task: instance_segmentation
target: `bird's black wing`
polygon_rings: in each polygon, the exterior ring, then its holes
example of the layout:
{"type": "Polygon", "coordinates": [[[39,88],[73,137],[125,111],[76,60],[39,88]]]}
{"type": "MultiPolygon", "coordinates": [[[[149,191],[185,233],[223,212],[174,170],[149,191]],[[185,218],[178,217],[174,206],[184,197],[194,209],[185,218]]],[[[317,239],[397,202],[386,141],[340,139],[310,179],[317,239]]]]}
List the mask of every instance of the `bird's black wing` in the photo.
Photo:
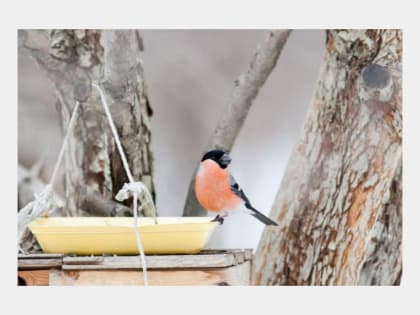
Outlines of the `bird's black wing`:
{"type": "Polygon", "coordinates": [[[231,191],[242,199],[245,203],[246,208],[250,210],[250,214],[259,220],[263,223],[267,225],[278,225],[276,222],[267,217],[252,206],[249,200],[242,189],[241,189],[239,185],[231,174],[229,174],[231,191]]]}
{"type": "Polygon", "coordinates": [[[231,174],[229,174],[230,184],[231,191],[242,199],[247,203],[249,203],[249,201],[248,199],[239,185],[231,174]]]}

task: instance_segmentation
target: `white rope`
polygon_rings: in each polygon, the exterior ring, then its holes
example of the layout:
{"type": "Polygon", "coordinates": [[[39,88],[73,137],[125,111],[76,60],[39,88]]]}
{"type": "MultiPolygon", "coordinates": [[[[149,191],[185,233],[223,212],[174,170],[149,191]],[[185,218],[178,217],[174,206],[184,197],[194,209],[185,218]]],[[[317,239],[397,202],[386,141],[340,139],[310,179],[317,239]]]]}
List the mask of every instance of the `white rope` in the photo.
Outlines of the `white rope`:
{"type": "Polygon", "coordinates": [[[61,149],[59,153],[58,159],[54,168],[54,170],[50,180],[50,184],[52,187],[54,183],[57,176],[58,170],[64,155],[65,150],[67,146],[68,140],[70,136],[70,134],[74,127],[76,120],[77,112],[80,105],[80,101],[76,101],[75,107],[74,107],[67,130],[61,149]]]}
{"type": "Polygon", "coordinates": [[[52,195],[54,183],[58,173],[59,168],[63,159],[64,153],[67,147],[68,140],[76,122],[77,112],[81,103],[77,100],[72,112],[72,113],[65,136],[54,168],[49,184],[46,185],[44,189],[39,195],[35,195],[35,199],[36,203],[32,211],[31,215],[36,217],[40,215],[46,207],[47,207],[52,195]]]}
{"type": "Polygon", "coordinates": [[[26,252],[20,245],[21,241],[26,233],[26,227],[32,220],[41,215],[47,210],[51,209],[51,203],[52,189],[51,184],[48,184],[39,194],[35,194],[35,200],[30,202],[23,208],[18,212],[18,244],[19,250],[25,253],[26,252]]]}
{"type": "Polygon", "coordinates": [[[69,137],[74,127],[76,120],[76,115],[80,105],[81,104],[77,101],[73,109],[66,133],[63,141],[62,146],[51,177],[49,183],[45,187],[39,194],[35,194],[35,200],[27,204],[24,208],[19,211],[18,216],[18,243],[20,250],[24,251],[20,246],[21,240],[25,233],[26,226],[34,219],[41,216],[45,211],[48,216],[49,211],[52,207],[51,201],[53,193],[53,186],[66,149],[67,147],[69,137]]]}
{"type": "MultiPolygon", "coordinates": [[[[148,202],[151,202],[154,207],[153,200],[146,186],[141,182],[135,182],[132,175],[114,124],[106,100],[104,93],[98,85],[91,84],[98,90],[100,94],[104,110],[108,119],[115,141],[123,163],[124,168],[130,183],[126,183],[117,195],[119,200],[123,200],[131,196],[133,197],[133,220],[137,246],[140,254],[140,258],[144,277],[144,284],[148,287],[148,282],[146,261],[143,248],[140,234],[138,229],[137,204],[138,198],[144,192],[148,198],[148,202]]],[[[74,127],[76,119],[76,114],[80,104],[77,100],[73,110],[64,140],[49,183],[41,193],[35,195],[35,200],[27,205],[19,212],[18,217],[19,226],[18,243],[19,245],[27,224],[35,218],[41,215],[45,210],[50,208],[50,202],[53,191],[53,186],[66,149],[69,137],[74,127]],[[22,224],[23,228],[19,228],[22,224]]],[[[156,218],[156,211],[154,211],[155,217],[155,223],[157,223],[156,218]]],[[[146,203],[142,202],[141,210],[146,203]]]]}
{"type": "Polygon", "coordinates": [[[138,226],[137,207],[137,202],[139,197],[141,193],[149,190],[140,182],[135,182],[132,175],[119,138],[118,133],[114,124],[104,93],[100,87],[96,84],[92,84],[98,91],[100,95],[103,107],[111,128],[112,133],[118,149],[126,173],[130,183],[128,184],[126,183],[117,195],[120,198],[127,197],[127,199],[130,194],[133,198],[133,222],[136,239],[137,246],[140,254],[140,258],[143,271],[144,278],[144,282],[145,286],[148,286],[148,282],[146,261],[143,248],[138,226]]]}
{"type": "Polygon", "coordinates": [[[38,217],[39,216],[45,211],[43,210],[49,210],[49,202],[50,202],[53,191],[52,185],[51,184],[47,184],[43,190],[38,194],[35,193],[35,202],[30,214],[32,216],[38,217]]]}
{"type": "MultiPolygon", "coordinates": [[[[138,197],[144,194],[145,194],[147,198],[147,200],[142,202],[141,207],[137,210],[140,212],[146,204],[151,204],[154,209],[154,206],[153,199],[148,189],[144,183],[142,182],[131,182],[129,183],[125,183],[121,189],[119,191],[115,197],[118,201],[122,201],[134,196],[133,192],[136,192],[138,197]]],[[[157,219],[156,215],[154,215],[154,223],[157,224],[157,219]]],[[[157,214],[156,213],[155,208],[154,210],[154,214],[157,214]]]]}

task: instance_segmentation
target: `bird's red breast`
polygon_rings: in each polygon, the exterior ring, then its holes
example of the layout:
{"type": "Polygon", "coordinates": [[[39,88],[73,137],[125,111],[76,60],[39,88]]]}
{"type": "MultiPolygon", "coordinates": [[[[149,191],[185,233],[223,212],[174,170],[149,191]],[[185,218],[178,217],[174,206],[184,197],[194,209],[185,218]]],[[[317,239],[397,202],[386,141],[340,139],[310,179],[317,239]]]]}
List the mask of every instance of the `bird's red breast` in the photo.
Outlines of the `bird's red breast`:
{"type": "Polygon", "coordinates": [[[201,205],[207,210],[217,212],[227,210],[232,210],[238,207],[241,203],[241,199],[231,191],[229,173],[227,169],[222,169],[215,161],[208,159],[201,163],[195,179],[195,191],[197,199],[201,205]]]}

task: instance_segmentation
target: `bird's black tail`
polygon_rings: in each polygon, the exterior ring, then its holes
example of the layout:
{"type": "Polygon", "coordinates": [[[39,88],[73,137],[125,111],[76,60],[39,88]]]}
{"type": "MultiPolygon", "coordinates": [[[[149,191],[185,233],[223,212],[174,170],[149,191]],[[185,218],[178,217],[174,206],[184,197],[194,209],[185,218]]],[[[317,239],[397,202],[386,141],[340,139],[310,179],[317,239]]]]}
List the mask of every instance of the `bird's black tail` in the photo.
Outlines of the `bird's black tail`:
{"type": "Polygon", "coordinates": [[[278,223],[277,223],[266,216],[257,210],[248,203],[245,205],[250,211],[249,213],[257,219],[266,225],[271,225],[278,226],[278,223]]]}

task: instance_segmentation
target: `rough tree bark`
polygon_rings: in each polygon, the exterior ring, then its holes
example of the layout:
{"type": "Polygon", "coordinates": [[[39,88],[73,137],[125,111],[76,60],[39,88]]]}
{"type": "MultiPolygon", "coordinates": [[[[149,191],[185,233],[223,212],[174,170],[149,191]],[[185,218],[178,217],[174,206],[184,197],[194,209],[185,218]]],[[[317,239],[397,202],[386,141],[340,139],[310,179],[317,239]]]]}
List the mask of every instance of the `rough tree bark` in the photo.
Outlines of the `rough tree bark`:
{"type": "MultiPolygon", "coordinates": [[[[235,87],[228,103],[204,151],[205,152],[212,149],[221,149],[229,152],[232,148],[238,134],[246,118],[250,108],[260,89],[264,84],[273,69],[290,34],[291,30],[277,30],[273,31],[267,31],[262,41],[258,46],[254,55],[246,72],[240,76],[235,82],[235,87]]],[[[197,200],[194,192],[195,172],[190,182],[183,213],[184,216],[205,216],[208,212],[200,206],[197,200]]]]}
{"type": "Polygon", "coordinates": [[[334,30],[327,32],[326,53],[312,104],[308,112],[301,138],[290,159],[270,216],[280,222],[280,226],[264,230],[254,259],[253,283],[264,285],[291,284],[302,285],[316,285],[397,284],[401,273],[401,141],[402,131],[401,76],[402,34],[400,30],[334,30]]]}
{"type": "MultiPolygon", "coordinates": [[[[92,89],[91,83],[98,83],[103,86],[134,178],[145,183],[154,197],[153,170],[153,158],[150,146],[151,135],[150,120],[152,113],[148,101],[140,52],[142,48],[141,38],[137,32],[132,30],[117,31],[81,30],[52,30],[47,33],[43,31],[21,31],[19,38],[20,47],[28,50],[37,63],[47,74],[52,81],[57,99],[57,108],[61,116],[62,129],[66,130],[76,99],[82,102],[74,132],[69,142],[65,157],[65,209],[68,215],[78,215],[81,208],[89,213],[92,202],[112,199],[125,182],[128,182],[107,121],[104,114],[98,93],[92,89]]],[[[147,207],[143,209],[143,215],[152,216],[151,208],[147,207]]]]}
{"type": "Polygon", "coordinates": [[[402,179],[402,165],[400,165],[391,186],[389,201],[384,207],[382,212],[378,218],[371,233],[371,237],[366,248],[366,258],[361,271],[358,285],[399,285],[402,273],[402,179]]]}

